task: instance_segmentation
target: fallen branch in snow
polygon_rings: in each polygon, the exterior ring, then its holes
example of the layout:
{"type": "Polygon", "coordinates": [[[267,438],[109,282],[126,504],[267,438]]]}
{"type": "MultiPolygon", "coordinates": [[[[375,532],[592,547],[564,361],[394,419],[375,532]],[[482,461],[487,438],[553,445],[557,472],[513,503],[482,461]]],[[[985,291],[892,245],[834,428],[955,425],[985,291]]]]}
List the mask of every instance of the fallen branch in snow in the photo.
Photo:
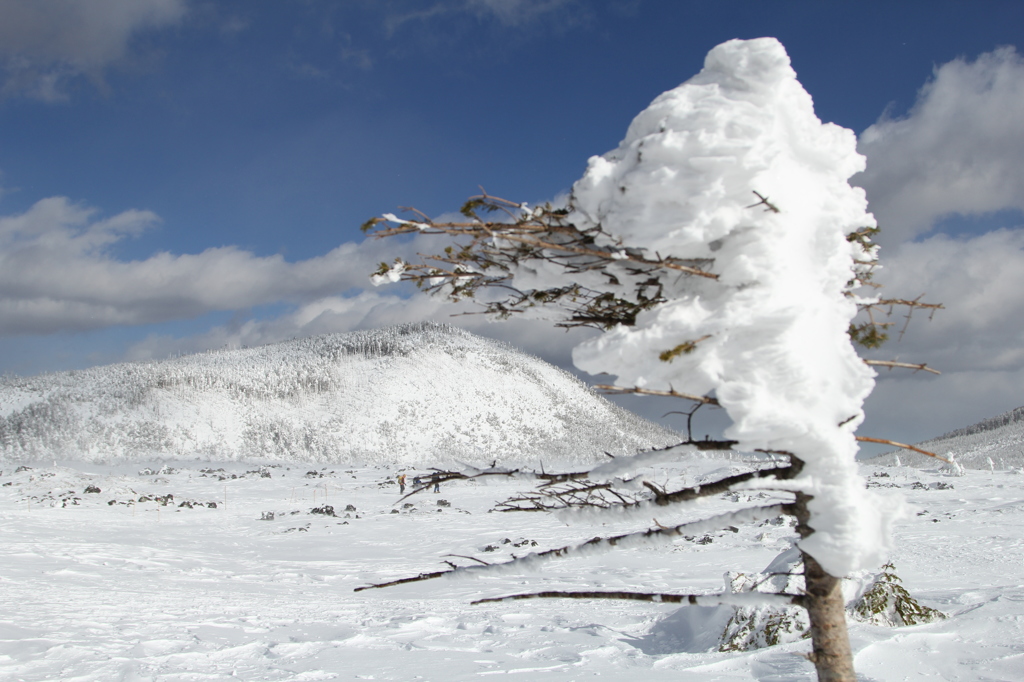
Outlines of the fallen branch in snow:
{"type": "Polygon", "coordinates": [[[666,506],[708,497],[731,491],[736,486],[751,480],[763,478],[790,479],[796,476],[802,464],[796,463],[788,466],[763,469],[731,476],[708,483],[668,492],[647,481],[640,481],[655,497],[651,500],[645,500],[614,491],[609,483],[580,485],[562,490],[545,490],[532,494],[511,498],[499,504],[495,511],[505,512],[522,511],[555,511],[573,508],[609,509],[613,507],[636,510],[652,506],[666,506]],[[605,493],[614,496],[615,500],[604,498],[605,493]]]}
{"type": "Polygon", "coordinates": [[[865,359],[864,362],[871,366],[884,366],[892,368],[905,368],[925,371],[938,375],[942,372],[929,367],[924,363],[915,364],[892,361],[873,360],[865,359]]]}
{"type": "Polygon", "coordinates": [[[889,445],[917,452],[947,463],[953,464],[950,461],[936,454],[911,445],[898,442],[886,439],[880,439],[863,436],[855,436],[858,441],[870,442],[889,445]]]}
{"type": "MultiPolygon", "coordinates": [[[[625,475],[638,468],[673,461],[680,454],[679,450],[686,450],[691,447],[700,450],[726,450],[735,445],[735,441],[693,441],[689,440],[671,445],[642,452],[632,456],[612,457],[611,461],[600,464],[589,470],[563,473],[550,473],[498,468],[478,469],[470,467],[463,471],[442,470],[434,469],[434,473],[427,477],[427,481],[398,499],[398,503],[411,496],[433,487],[437,483],[444,483],[456,480],[471,480],[484,477],[499,476],[523,480],[544,481],[544,486],[588,479],[600,481],[616,481],[622,484],[628,484],[630,480],[624,479],[625,475]]],[[[767,454],[789,455],[783,452],[757,451],[767,454]]]]}
{"type": "Polygon", "coordinates": [[[484,566],[463,566],[431,573],[422,573],[417,576],[354,588],[356,592],[374,588],[382,588],[460,574],[465,575],[496,571],[507,571],[549,559],[581,555],[618,548],[634,547],[657,541],[663,542],[688,533],[696,534],[739,524],[766,520],[785,515],[795,515],[796,509],[792,503],[781,503],[760,507],[754,507],[673,526],[661,526],[643,531],[607,537],[597,537],[582,543],[529,554],[505,562],[488,564],[484,566]]]}
{"type": "Polygon", "coordinates": [[[643,593],[622,591],[609,592],[593,591],[543,591],[544,592],[518,594],[493,598],[486,598],[472,601],[471,605],[519,600],[546,598],[595,599],[609,599],[669,603],[686,603],[692,605],[707,606],[730,605],[741,606],[771,604],[776,605],[803,605],[804,595],[781,593],[749,592],[740,593],[692,594],[643,593]]]}
{"type": "Polygon", "coordinates": [[[411,496],[432,488],[437,484],[445,483],[456,480],[471,480],[484,477],[499,476],[529,480],[542,480],[552,483],[559,483],[567,481],[586,478],[589,472],[573,472],[558,474],[553,474],[524,471],[517,469],[493,469],[477,470],[473,469],[466,471],[435,470],[435,474],[427,478],[427,483],[415,488],[397,500],[396,504],[411,496]]]}
{"type": "Polygon", "coordinates": [[[795,461],[792,465],[754,471],[728,477],[709,483],[679,490],[660,494],[656,492],[654,503],[660,506],[664,506],[728,492],[736,485],[753,479],[773,477],[780,480],[790,479],[796,476],[802,468],[802,463],[795,461]]]}
{"type": "Polygon", "coordinates": [[[541,492],[509,498],[495,507],[494,511],[504,512],[519,511],[552,511],[574,507],[585,507],[607,509],[614,506],[631,507],[640,505],[643,501],[634,495],[614,490],[612,483],[588,483],[572,481],[563,489],[549,489],[550,482],[541,487],[541,492]]]}

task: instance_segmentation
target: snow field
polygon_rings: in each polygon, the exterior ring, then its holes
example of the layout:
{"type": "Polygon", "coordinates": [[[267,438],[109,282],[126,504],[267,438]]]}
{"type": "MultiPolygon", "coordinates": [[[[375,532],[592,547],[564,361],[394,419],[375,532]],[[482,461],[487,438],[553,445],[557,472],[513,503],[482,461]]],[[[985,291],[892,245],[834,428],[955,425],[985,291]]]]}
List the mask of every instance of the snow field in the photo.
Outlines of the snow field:
{"type": "MultiPolygon", "coordinates": [[[[642,527],[651,521],[568,524],[549,514],[486,513],[493,503],[527,487],[521,482],[454,483],[399,503],[392,468],[318,469],[314,478],[297,466],[260,468],[252,465],[189,463],[156,475],[137,475],[140,467],[77,464],[0,473],[0,678],[14,680],[466,680],[506,674],[541,680],[811,680],[814,668],[797,654],[809,650],[807,641],[746,653],[689,652],[714,639],[685,627],[703,621],[675,605],[579,600],[540,600],[469,606],[472,599],[548,589],[642,590],[672,592],[719,592],[725,570],[760,571],[790,544],[791,527],[769,523],[677,542],[545,563],[535,572],[429,581],[354,594],[354,587],[440,569],[446,554],[471,555],[489,561],[642,527]],[[309,513],[327,503],[336,517],[309,513]],[[171,493],[174,502],[136,501],[171,493]],[[184,500],[218,505],[178,507],[184,500]]],[[[1024,668],[1024,538],[1024,475],[974,470],[957,479],[928,470],[864,467],[873,485],[907,494],[918,511],[897,525],[894,563],[913,596],[953,617],[944,622],[896,630],[851,623],[857,667],[864,679],[1015,680],[1024,668]]],[[[753,504],[755,492],[719,497],[688,512],[693,518],[753,504]]],[[[673,486],[735,463],[697,459],[673,469],[673,486]]],[[[687,518],[659,511],[658,521],[666,524],[687,518]]]]}

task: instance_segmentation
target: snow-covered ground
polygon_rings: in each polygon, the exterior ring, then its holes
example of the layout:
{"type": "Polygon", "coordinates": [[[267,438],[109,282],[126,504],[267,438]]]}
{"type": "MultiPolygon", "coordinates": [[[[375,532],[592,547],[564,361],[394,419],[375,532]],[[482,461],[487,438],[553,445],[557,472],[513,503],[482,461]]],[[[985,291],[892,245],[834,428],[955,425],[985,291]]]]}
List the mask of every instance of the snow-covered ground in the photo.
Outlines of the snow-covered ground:
{"type": "MultiPolygon", "coordinates": [[[[444,554],[471,555],[492,560],[616,532],[620,526],[566,522],[546,513],[488,513],[489,508],[526,484],[507,481],[453,483],[400,504],[392,468],[312,469],[295,464],[264,469],[242,464],[187,463],[160,473],[138,474],[145,465],[104,466],[79,462],[17,471],[8,464],[0,475],[0,680],[471,680],[510,675],[533,680],[813,680],[806,641],[741,654],[698,651],[713,644],[713,635],[687,632],[692,607],[612,601],[538,600],[471,606],[472,599],[546,589],[640,590],[666,592],[720,591],[725,570],[759,571],[789,545],[790,527],[768,524],[655,546],[545,563],[542,572],[423,582],[355,593],[354,587],[443,568],[444,554]],[[327,503],[336,516],[309,513],[327,503]],[[138,499],[171,496],[168,504],[138,499]]],[[[893,629],[851,623],[857,668],[863,680],[1024,680],[1024,474],[1004,471],[970,471],[958,478],[927,469],[864,467],[873,485],[904,493],[916,510],[898,525],[894,563],[911,595],[951,617],[930,625],[893,629]]],[[[678,467],[673,474],[692,482],[730,462],[700,459],[678,467]]],[[[702,514],[752,503],[747,493],[717,498],[689,514],[702,514]]],[[[633,530],[650,519],[621,524],[633,530]]],[[[660,523],[677,520],[667,511],[660,523]]]]}

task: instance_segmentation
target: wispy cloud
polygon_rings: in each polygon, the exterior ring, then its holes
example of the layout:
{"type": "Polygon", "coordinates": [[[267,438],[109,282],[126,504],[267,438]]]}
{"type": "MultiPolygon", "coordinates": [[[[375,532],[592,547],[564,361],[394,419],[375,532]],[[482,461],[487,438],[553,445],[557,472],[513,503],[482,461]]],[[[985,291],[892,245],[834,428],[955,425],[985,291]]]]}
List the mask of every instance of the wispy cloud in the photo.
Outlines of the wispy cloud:
{"type": "Polygon", "coordinates": [[[930,321],[927,314],[916,313],[901,341],[896,341],[905,320],[895,317],[891,341],[875,353],[876,357],[914,363],[925,362],[942,372],[941,376],[903,370],[881,371],[877,388],[867,403],[867,428],[872,436],[893,437],[893,433],[912,440],[926,439],[1024,404],[1021,387],[1024,376],[1024,338],[1021,331],[1024,314],[1024,229],[1002,229],[981,235],[953,237],[939,234],[891,249],[883,255],[883,270],[877,275],[886,295],[912,299],[925,293],[925,300],[945,305],[930,321]]]}
{"type": "Polygon", "coordinates": [[[937,220],[948,214],[978,214],[1006,209],[1024,209],[1024,86],[1024,60],[1009,46],[982,55],[974,61],[958,59],[936,68],[933,79],[920,90],[916,104],[904,119],[882,119],[861,134],[859,148],[868,158],[867,171],[855,179],[867,192],[871,209],[883,228],[883,243],[895,244],[929,231],[937,220]]]}
{"type": "Polygon", "coordinates": [[[0,335],[39,334],[100,328],[115,325],[135,325],[193,317],[217,310],[236,310],[282,301],[301,304],[368,284],[368,271],[377,260],[405,254],[413,244],[345,243],[325,255],[292,263],[278,255],[262,257],[236,247],[211,248],[197,254],[157,253],[143,260],[125,261],[112,256],[112,246],[159,223],[157,215],[147,211],[127,211],[107,219],[97,219],[96,211],[58,197],[41,200],[23,214],[0,217],[0,335]]]}
{"type": "Polygon", "coordinates": [[[924,356],[930,362],[949,370],[1024,370],[1024,338],[1020,335],[1024,316],[1024,229],[1003,229],[972,237],[952,237],[936,235],[918,242],[906,243],[887,254],[883,260],[885,267],[877,277],[885,286],[884,293],[911,299],[925,293],[928,300],[942,303],[946,309],[937,313],[931,323],[916,319],[910,327],[903,342],[889,350],[924,356]]]}
{"type": "Polygon", "coordinates": [[[142,32],[175,24],[186,14],[186,0],[0,0],[0,66],[3,72],[2,93],[24,95],[50,101],[64,100],[69,82],[79,76],[86,76],[96,81],[101,81],[104,69],[125,57],[134,38],[142,32]]]}
{"type": "Polygon", "coordinates": [[[483,20],[493,20],[506,27],[520,27],[557,12],[578,6],[577,0],[440,0],[425,8],[403,9],[401,5],[390,13],[385,22],[388,33],[392,34],[407,24],[424,23],[435,19],[460,15],[468,15],[483,20]]]}
{"type": "Polygon", "coordinates": [[[160,359],[174,354],[198,352],[209,349],[249,347],[323,334],[347,332],[429,320],[451,324],[482,335],[503,340],[521,349],[566,368],[571,367],[571,347],[598,332],[588,329],[562,330],[543,320],[518,318],[494,324],[482,315],[465,314],[480,310],[471,303],[451,303],[441,298],[419,293],[404,297],[396,294],[394,288],[385,286],[380,289],[364,291],[348,296],[329,296],[305,303],[286,313],[272,318],[238,320],[212,328],[200,334],[180,337],[164,335],[152,335],[128,349],[124,359],[134,360],[160,359]]]}
{"type": "Polygon", "coordinates": [[[867,171],[854,179],[867,191],[869,206],[882,228],[882,269],[878,276],[886,295],[911,299],[924,294],[927,300],[945,305],[930,322],[918,313],[902,341],[884,345],[879,356],[926,363],[944,372],[940,377],[903,371],[883,372],[867,406],[869,435],[903,434],[906,439],[924,439],[1021,405],[1020,381],[1024,374],[1024,344],[1020,322],[1024,317],[1024,226],[1011,225],[983,234],[925,236],[947,215],[975,216],[1024,207],[1024,69],[1024,60],[1011,48],[1001,48],[973,60],[958,59],[938,67],[906,117],[895,120],[884,116],[860,136],[859,150],[868,157],[867,171]]]}
{"type": "Polygon", "coordinates": [[[464,4],[465,9],[483,16],[493,16],[501,23],[508,26],[520,26],[557,10],[561,10],[572,4],[570,0],[467,0],[464,4]]]}

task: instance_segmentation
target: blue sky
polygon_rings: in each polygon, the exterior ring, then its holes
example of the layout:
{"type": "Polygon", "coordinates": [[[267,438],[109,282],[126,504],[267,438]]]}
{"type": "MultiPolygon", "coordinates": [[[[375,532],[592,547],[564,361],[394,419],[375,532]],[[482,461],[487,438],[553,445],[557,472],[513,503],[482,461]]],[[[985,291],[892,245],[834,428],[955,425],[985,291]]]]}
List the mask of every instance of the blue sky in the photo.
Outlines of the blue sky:
{"type": "Polygon", "coordinates": [[[783,42],[819,116],[858,132],[870,170],[859,179],[884,230],[885,280],[894,295],[928,295],[949,307],[930,324],[920,320],[882,355],[930,363],[947,371],[941,378],[886,374],[868,405],[870,435],[915,440],[1024,404],[1024,140],[1024,2],[851,2],[583,0],[0,0],[0,372],[26,374],[363,328],[424,318],[449,319],[486,335],[502,338],[564,365],[575,338],[534,323],[486,324],[478,317],[449,318],[449,308],[400,291],[368,288],[367,275],[376,262],[411,246],[361,242],[358,226],[369,217],[411,204],[434,216],[455,208],[481,185],[493,194],[536,203],[565,192],[584,170],[588,157],[615,148],[631,119],[656,96],[700,71],[706,51],[727,39],[775,36],[783,42]]]}

